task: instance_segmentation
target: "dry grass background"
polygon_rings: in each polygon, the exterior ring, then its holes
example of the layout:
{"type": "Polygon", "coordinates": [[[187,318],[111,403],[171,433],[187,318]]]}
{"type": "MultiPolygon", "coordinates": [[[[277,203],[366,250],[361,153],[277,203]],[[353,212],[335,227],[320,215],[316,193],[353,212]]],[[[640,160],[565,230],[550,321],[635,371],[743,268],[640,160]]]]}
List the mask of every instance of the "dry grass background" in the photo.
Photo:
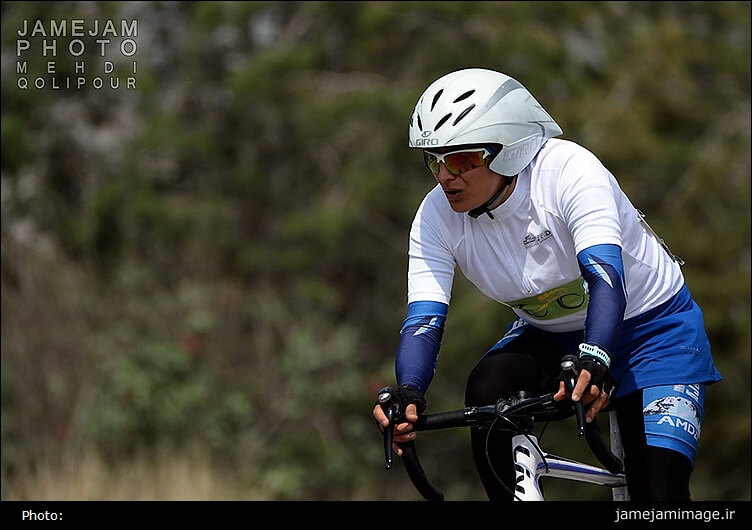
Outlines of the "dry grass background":
{"type": "Polygon", "coordinates": [[[150,457],[139,457],[111,466],[96,453],[88,453],[78,456],[68,456],[56,463],[47,460],[39,465],[35,471],[14,480],[12,484],[7,485],[6,500],[77,501],[197,501],[268,500],[260,490],[245,490],[230,480],[197,450],[177,453],[165,449],[150,457]]]}

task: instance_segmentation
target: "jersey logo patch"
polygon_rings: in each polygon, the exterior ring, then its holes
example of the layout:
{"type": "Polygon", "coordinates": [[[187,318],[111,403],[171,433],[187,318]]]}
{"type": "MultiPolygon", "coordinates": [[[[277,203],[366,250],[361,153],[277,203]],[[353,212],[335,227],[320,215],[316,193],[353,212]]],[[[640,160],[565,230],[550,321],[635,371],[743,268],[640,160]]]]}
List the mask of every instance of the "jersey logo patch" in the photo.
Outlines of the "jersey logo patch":
{"type": "Polygon", "coordinates": [[[505,303],[510,307],[524,312],[534,318],[540,320],[550,320],[563,317],[583,310],[587,307],[588,295],[585,291],[582,276],[565,285],[555,288],[534,296],[519,300],[505,303]]]}
{"type": "Polygon", "coordinates": [[[541,234],[536,235],[529,233],[524,237],[523,241],[524,247],[528,248],[539,245],[544,241],[552,236],[551,230],[545,229],[541,234]]]}

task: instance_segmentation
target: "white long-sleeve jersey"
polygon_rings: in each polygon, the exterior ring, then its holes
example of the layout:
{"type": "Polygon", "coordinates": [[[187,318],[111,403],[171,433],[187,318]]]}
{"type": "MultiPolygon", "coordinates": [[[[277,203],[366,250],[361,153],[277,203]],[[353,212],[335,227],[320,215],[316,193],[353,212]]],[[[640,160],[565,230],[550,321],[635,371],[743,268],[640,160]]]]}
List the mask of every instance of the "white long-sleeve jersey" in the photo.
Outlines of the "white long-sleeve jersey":
{"type": "Polygon", "coordinates": [[[408,302],[429,301],[449,304],[456,266],[482,292],[492,299],[509,306],[524,320],[546,331],[560,332],[584,329],[588,294],[576,259],[579,252],[594,245],[611,244],[621,248],[627,297],[624,319],[639,315],[667,301],[683,287],[684,279],[679,265],[644,221],[612,175],[591,152],[571,141],[550,138],[534,160],[519,174],[514,191],[506,201],[492,211],[492,216],[482,215],[476,219],[452,210],[439,185],[427,194],[416,213],[410,234],[408,282],[408,302]]]}

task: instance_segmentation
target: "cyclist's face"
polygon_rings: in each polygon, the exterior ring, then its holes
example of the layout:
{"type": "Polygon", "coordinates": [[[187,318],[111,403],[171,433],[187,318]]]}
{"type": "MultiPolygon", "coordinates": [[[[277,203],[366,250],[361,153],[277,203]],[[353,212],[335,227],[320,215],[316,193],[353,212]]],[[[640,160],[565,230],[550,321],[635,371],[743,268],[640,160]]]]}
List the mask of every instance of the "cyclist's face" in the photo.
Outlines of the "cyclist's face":
{"type": "MultiPolygon", "coordinates": [[[[442,162],[439,167],[439,173],[434,176],[443,189],[451,207],[455,212],[464,213],[485,203],[506,184],[504,177],[490,170],[487,164],[456,175],[452,174],[442,162]]],[[[451,151],[451,148],[442,151],[451,151]]]]}

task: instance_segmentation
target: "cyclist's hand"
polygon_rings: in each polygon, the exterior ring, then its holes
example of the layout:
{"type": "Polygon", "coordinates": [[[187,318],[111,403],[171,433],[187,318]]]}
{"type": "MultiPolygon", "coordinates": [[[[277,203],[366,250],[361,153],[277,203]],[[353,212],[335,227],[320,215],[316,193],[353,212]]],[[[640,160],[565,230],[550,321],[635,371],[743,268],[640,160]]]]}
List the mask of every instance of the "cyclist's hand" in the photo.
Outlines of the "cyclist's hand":
{"type": "Polygon", "coordinates": [[[418,420],[418,416],[426,407],[426,402],[422,394],[415,387],[408,385],[403,385],[395,388],[387,387],[381,389],[372,414],[376,420],[382,433],[389,424],[389,420],[384,410],[385,406],[394,411],[393,419],[395,423],[393,431],[393,448],[398,456],[402,456],[402,451],[398,444],[415,440],[416,435],[411,424],[418,420]]]}
{"type": "MultiPolygon", "coordinates": [[[[417,433],[413,432],[412,424],[418,419],[417,407],[415,403],[410,403],[405,410],[405,417],[408,421],[396,425],[394,428],[394,439],[393,449],[398,456],[402,456],[402,450],[397,444],[415,440],[417,433]]],[[[373,416],[376,420],[382,432],[389,424],[387,417],[380,405],[376,405],[373,410],[373,416]]]]}
{"type": "MultiPolygon", "coordinates": [[[[584,389],[589,385],[590,375],[588,371],[583,371],[579,377],[572,397],[572,401],[578,401],[584,389]],[[584,378],[584,374],[587,374],[587,379],[584,378]],[[578,396],[576,400],[574,396],[578,396]],[[579,394],[577,393],[579,388],[579,394]]],[[[569,396],[565,386],[564,381],[559,381],[559,388],[557,392],[553,397],[554,401],[560,401],[569,396]]],[[[583,404],[588,404],[598,397],[596,394],[597,387],[592,386],[583,399],[583,404]]]]}
{"type": "MultiPolygon", "coordinates": [[[[608,371],[610,363],[610,358],[607,353],[599,348],[588,345],[580,345],[580,356],[576,363],[575,372],[577,376],[571,398],[573,402],[581,401],[586,407],[585,419],[589,424],[600,411],[608,405],[610,397],[618,384],[608,371]]],[[[559,391],[554,395],[554,400],[559,401],[565,398],[568,394],[563,379],[559,385],[559,391]]]]}
{"type": "MultiPolygon", "coordinates": [[[[592,422],[593,418],[604,408],[609,404],[609,394],[595,386],[590,384],[593,375],[586,369],[582,369],[579,374],[575,387],[572,394],[572,401],[577,401],[582,399],[583,404],[587,406],[585,418],[588,423],[592,422]]],[[[562,400],[567,394],[563,380],[561,380],[559,390],[554,397],[555,400],[562,400]]]]}

